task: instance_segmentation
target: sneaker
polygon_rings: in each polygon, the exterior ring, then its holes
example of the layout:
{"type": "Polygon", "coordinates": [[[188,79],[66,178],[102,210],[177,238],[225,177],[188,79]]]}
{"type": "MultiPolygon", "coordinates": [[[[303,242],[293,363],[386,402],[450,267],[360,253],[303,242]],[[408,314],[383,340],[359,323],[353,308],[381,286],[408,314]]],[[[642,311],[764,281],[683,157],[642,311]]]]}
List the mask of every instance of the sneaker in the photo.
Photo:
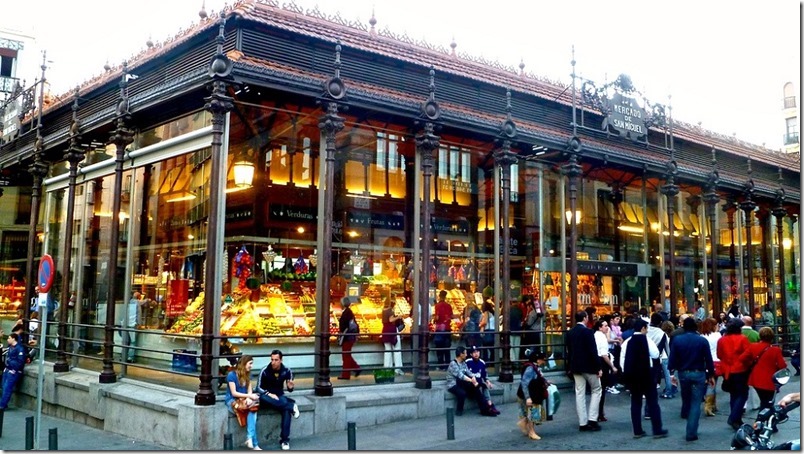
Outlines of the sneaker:
{"type": "Polygon", "coordinates": [[[614,395],[621,394],[619,393],[621,392],[614,387],[609,387],[605,390],[609,393],[614,395]]]}
{"type": "Polygon", "coordinates": [[[282,442],[281,445],[281,449],[284,450],[288,450],[290,449],[289,444],[288,442],[282,442]]]}
{"type": "Polygon", "coordinates": [[[660,431],[653,434],[653,438],[655,439],[664,438],[668,436],[668,430],[664,429],[660,431]]]}
{"type": "Polygon", "coordinates": [[[293,417],[296,419],[298,419],[300,415],[300,413],[297,404],[294,403],[293,408],[293,417]]]}
{"type": "Polygon", "coordinates": [[[633,435],[633,438],[636,439],[643,438],[646,434],[647,433],[643,431],[643,432],[638,433],[633,435]]]}

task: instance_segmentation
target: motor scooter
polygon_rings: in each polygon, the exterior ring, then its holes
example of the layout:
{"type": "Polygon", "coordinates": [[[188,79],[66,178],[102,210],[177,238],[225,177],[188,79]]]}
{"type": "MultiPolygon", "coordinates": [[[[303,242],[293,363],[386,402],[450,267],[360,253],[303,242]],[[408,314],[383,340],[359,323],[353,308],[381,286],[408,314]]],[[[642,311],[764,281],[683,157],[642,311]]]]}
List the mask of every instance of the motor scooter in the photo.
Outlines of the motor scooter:
{"type": "MultiPolygon", "coordinates": [[[[788,441],[777,445],[771,438],[773,434],[777,432],[777,425],[787,421],[789,412],[800,407],[800,402],[791,402],[784,407],[775,404],[771,407],[760,410],[753,425],[749,424],[744,424],[733,434],[730,450],[791,450],[794,442],[788,441]]],[[[773,379],[775,386],[773,402],[775,402],[780,388],[790,380],[790,373],[788,369],[781,369],[774,374],[773,379]]]]}

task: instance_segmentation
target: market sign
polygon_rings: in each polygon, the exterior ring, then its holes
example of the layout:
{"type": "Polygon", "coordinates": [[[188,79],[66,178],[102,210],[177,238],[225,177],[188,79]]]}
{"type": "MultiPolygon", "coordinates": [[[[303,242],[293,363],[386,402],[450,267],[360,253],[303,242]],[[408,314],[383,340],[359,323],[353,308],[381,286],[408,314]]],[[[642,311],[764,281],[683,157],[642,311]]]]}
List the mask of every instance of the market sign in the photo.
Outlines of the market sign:
{"type": "Polygon", "coordinates": [[[608,115],[603,122],[603,129],[607,128],[617,133],[622,137],[629,137],[634,140],[644,137],[647,133],[646,118],[646,113],[637,103],[635,98],[626,96],[621,93],[615,93],[609,100],[609,110],[608,115]]]}

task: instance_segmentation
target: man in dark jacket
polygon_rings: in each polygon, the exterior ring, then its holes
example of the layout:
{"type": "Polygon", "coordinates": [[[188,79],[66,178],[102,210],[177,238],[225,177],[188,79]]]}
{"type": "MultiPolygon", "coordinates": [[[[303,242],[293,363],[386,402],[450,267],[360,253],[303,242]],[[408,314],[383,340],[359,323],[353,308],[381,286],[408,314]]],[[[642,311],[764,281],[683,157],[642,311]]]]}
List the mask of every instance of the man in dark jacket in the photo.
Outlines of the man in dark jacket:
{"type": "Polygon", "coordinates": [[[0,397],[0,411],[4,411],[8,406],[11,396],[18,381],[22,378],[23,370],[26,360],[26,351],[21,342],[19,342],[20,336],[16,333],[12,333],[7,337],[8,345],[7,357],[5,367],[2,376],[2,397],[0,397]]]}
{"type": "Polygon", "coordinates": [[[281,424],[280,445],[282,450],[289,450],[290,419],[291,415],[295,418],[299,418],[299,410],[294,400],[286,397],[283,392],[286,386],[289,393],[294,390],[293,372],[282,363],[283,353],[279,350],[272,350],[270,364],[262,369],[259,376],[257,391],[263,406],[276,410],[282,415],[281,424]]]}
{"type": "MultiPolygon", "coordinates": [[[[697,325],[693,317],[688,317],[683,322],[683,334],[676,336],[671,349],[669,360],[669,368],[671,372],[678,371],[682,398],[681,417],[687,420],[686,429],[686,441],[694,441],[698,439],[698,427],[701,411],[701,405],[708,383],[714,386],[714,367],[708,340],[697,333],[697,325]]],[[[676,382],[675,376],[672,382],[676,382]]]]}
{"type": "Polygon", "coordinates": [[[634,438],[640,438],[646,435],[642,427],[641,413],[642,399],[644,395],[647,408],[647,413],[650,417],[654,439],[667,437],[668,431],[662,427],[661,411],[658,404],[657,388],[654,381],[651,377],[652,362],[659,357],[659,351],[656,345],[646,334],[648,330],[647,322],[638,318],[634,323],[634,334],[623,343],[620,358],[620,364],[624,383],[631,392],[631,416],[634,438]]]}
{"type": "Polygon", "coordinates": [[[566,363],[569,372],[572,376],[575,384],[576,406],[580,431],[598,431],[602,428],[598,423],[599,404],[602,394],[602,388],[600,378],[602,374],[600,359],[597,353],[597,349],[593,331],[586,327],[588,320],[588,315],[586,311],[578,311],[575,315],[576,325],[566,333],[567,358],[566,363]],[[587,415],[586,394],[587,386],[591,387],[591,397],[587,415]]]}

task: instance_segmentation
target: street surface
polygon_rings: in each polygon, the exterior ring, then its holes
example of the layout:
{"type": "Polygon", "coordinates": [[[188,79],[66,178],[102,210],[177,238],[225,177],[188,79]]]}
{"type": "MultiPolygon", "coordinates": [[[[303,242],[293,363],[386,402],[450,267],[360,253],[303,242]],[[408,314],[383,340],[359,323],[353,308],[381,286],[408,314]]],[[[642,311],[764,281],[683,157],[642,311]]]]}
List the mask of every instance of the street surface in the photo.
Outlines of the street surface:
{"type": "MultiPolygon", "coordinates": [[[[687,442],[684,438],[685,421],[680,419],[680,397],[660,400],[664,425],[671,432],[666,439],[653,439],[650,435],[650,421],[643,420],[643,428],[649,435],[641,439],[633,439],[630,418],[630,399],[627,392],[607,395],[605,413],[609,421],[601,423],[601,432],[579,432],[572,389],[561,389],[561,407],[553,421],[548,421],[537,427],[537,432],[543,439],[536,441],[528,440],[516,427],[517,415],[517,404],[497,405],[503,414],[494,418],[481,416],[468,403],[465,415],[455,418],[455,440],[447,440],[446,417],[442,416],[400,422],[372,427],[356,427],[356,445],[358,450],[447,450],[451,451],[548,450],[554,451],[567,450],[728,450],[733,432],[726,424],[728,395],[718,391],[718,406],[721,411],[716,417],[701,417],[698,442],[687,442]]],[[[122,436],[56,418],[44,416],[40,435],[42,440],[41,449],[48,448],[48,429],[56,427],[58,431],[58,449],[63,450],[167,450],[164,446],[144,443],[122,436]]],[[[4,450],[23,450],[25,446],[25,417],[35,415],[32,411],[11,408],[6,412],[0,446],[4,450]]],[[[291,432],[291,450],[318,451],[347,449],[347,431],[294,439],[291,432]]],[[[799,411],[794,411],[773,439],[778,443],[800,437],[801,419],[799,411]]],[[[278,434],[260,434],[260,445],[265,450],[279,450],[278,434]]],[[[780,395],[800,390],[800,377],[793,377],[790,383],[783,387],[780,395]]],[[[243,440],[235,439],[235,450],[245,450],[243,440]]],[[[749,411],[743,419],[747,422],[755,417],[757,411],[749,411]]],[[[435,382],[433,386],[444,386],[443,382],[435,382]]]]}

